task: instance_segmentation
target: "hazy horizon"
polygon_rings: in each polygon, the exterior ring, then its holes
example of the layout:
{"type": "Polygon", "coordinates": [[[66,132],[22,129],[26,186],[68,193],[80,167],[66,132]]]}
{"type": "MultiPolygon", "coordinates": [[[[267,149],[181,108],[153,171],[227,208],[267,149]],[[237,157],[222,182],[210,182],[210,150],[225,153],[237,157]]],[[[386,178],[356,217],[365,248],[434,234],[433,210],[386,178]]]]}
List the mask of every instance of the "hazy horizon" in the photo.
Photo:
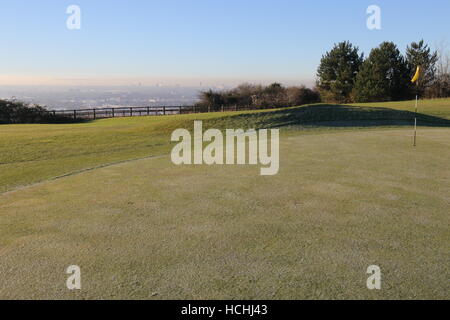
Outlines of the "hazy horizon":
{"type": "Polygon", "coordinates": [[[192,1],[132,1],[122,2],[78,0],[74,2],[45,0],[37,2],[18,0],[0,3],[0,21],[3,42],[9,46],[0,52],[0,86],[11,85],[74,86],[85,85],[97,86],[138,85],[152,86],[159,84],[169,86],[234,86],[244,82],[265,84],[275,82],[291,85],[303,84],[310,86],[314,83],[321,56],[337,42],[349,40],[361,49],[366,55],[383,41],[394,41],[403,52],[411,42],[423,39],[433,47],[441,41],[448,41],[450,2],[443,0],[434,0],[440,4],[431,6],[418,0],[351,0],[336,4],[327,0],[305,1],[281,0],[276,2],[266,0],[241,2],[237,0],[217,1],[198,0],[192,1]],[[374,4],[381,8],[381,29],[369,30],[366,23],[368,18],[367,8],[374,4]],[[73,15],[67,10],[74,4],[80,9],[78,29],[69,29],[68,22],[73,15]]]}
{"type": "MultiPolygon", "coordinates": [[[[154,106],[184,106],[191,105],[198,101],[199,93],[210,89],[219,91],[233,88],[237,85],[227,84],[208,85],[200,83],[197,85],[184,85],[180,84],[172,85],[160,83],[152,85],[146,85],[140,82],[127,85],[85,85],[58,85],[54,86],[44,85],[0,85],[0,100],[16,100],[32,104],[36,104],[48,107],[50,109],[73,109],[107,107],[131,107],[154,106]]],[[[304,85],[301,83],[296,83],[281,83],[286,86],[295,85],[304,85]]],[[[268,84],[273,82],[268,81],[266,82],[251,82],[254,84],[268,84]]]]}

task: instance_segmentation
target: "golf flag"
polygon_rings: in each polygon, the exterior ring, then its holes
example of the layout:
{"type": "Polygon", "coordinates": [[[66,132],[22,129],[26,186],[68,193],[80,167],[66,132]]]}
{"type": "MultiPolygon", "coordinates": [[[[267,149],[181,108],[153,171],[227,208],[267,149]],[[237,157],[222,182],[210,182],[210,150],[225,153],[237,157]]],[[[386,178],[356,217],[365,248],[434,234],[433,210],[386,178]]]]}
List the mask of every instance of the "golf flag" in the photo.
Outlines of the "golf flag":
{"type": "MultiPolygon", "coordinates": [[[[417,143],[417,121],[418,103],[418,94],[416,94],[415,114],[414,133],[414,147],[416,147],[417,143]]],[[[416,83],[418,88],[419,82],[418,82],[419,80],[421,71],[421,67],[417,65],[417,69],[415,74],[411,81],[412,83],[416,83]]]]}
{"type": "Polygon", "coordinates": [[[415,74],[411,81],[413,83],[414,83],[418,82],[420,75],[420,70],[421,72],[420,66],[417,66],[417,69],[415,74]]]}

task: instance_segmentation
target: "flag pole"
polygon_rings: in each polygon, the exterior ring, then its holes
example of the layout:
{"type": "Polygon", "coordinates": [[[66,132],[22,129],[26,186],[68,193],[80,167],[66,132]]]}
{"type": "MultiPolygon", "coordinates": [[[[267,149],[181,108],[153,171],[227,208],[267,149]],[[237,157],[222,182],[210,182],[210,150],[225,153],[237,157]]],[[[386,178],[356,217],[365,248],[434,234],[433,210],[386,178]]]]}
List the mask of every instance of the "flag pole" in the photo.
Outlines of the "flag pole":
{"type": "Polygon", "coordinates": [[[416,147],[417,145],[417,123],[418,109],[418,105],[419,87],[419,83],[421,68],[422,67],[418,66],[416,72],[416,73],[412,81],[416,83],[416,92],[415,111],[414,131],[414,142],[413,146],[416,147]]]}
{"type": "Polygon", "coordinates": [[[418,105],[418,94],[416,94],[415,112],[415,116],[414,131],[414,145],[412,146],[416,147],[417,145],[417,121],[418,105]]]}

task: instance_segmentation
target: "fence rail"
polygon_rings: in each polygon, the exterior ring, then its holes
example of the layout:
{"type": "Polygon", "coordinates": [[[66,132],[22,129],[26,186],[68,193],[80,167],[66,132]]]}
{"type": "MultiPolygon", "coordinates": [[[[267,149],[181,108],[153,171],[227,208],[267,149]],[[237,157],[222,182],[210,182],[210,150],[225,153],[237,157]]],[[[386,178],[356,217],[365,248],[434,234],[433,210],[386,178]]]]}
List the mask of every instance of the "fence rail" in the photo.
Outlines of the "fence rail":
{"type": "Polygon", "coordinates": [[[99,119],[121,117],[148,116],[177,115],[184,114],[217,112],[240,111],[251,110],[268,109],[266,108],[258,108],[250,106],[235,106],[214,106],[205,107],[193,106],[171,106],[149,107],[133,107],[101,108],[66,110],[53,110],[48,111],[55,116],[60,116],[69,117],[75,119],[99,119]]]}

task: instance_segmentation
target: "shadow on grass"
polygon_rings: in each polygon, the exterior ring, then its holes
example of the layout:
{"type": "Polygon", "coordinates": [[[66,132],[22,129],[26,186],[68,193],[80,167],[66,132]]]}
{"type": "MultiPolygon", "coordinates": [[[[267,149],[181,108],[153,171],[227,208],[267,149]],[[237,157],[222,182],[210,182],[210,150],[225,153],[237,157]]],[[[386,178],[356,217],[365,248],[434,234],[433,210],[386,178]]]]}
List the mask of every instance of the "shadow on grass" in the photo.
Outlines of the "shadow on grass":
{"type": "MultiPolygon", "coordinates": [[[[291,126],[337,127],[365,127],[388,126],[410,126],[414,123],[415,113],[410,111],[406,111],[379,107],[371,107],[340,105],[329,105],[319,104],[267,112],[260,112],[226,117],[226,123],[241,123],[248,128],[275,128],[291,126]]],[[[419,126],[442,127],[450,127],[450,120],[434,116],[419,113],[417,116],[419,126]]]]}
{"type": "MultiPolygon", "coordinates": [[[[267,128],[296,127],[343,127],[341,128],[360,127],[395,126],[410,126],[414,124],[415,113],[411,111],[400,110],[388,108],[359,106],[316,104],[293,108],[289,108],[269,111],[265,110],[264,111],[219,117],[211,120],[206,120],[208,128],[252,128],[256,129],[267,128]]],[[[419,126],[438,127],[450,127],[450,119],[443,118],[426,114],[418,113],[417,116],[419,126]]],[[[88,123],[94,121],[91,119],[85,119],[81,118],[75,119],[68,117],[50,117],[46,119],[33,120],[13,123],[69,124],[80,123],[88,123]]],[[[12,124],[10,123],[3,123],[0,118],[0,124],[12,124]]]]}
{"type": "Polygon", "coordinates": [[[51,116],[46,117],[41,117],[37,118],[29,117],[22,117],[18,119],[14,119],[8,118],[9,119],[0,118],[0,125],[25,124],[70,124],[87,123],[92,122],[92,119],[84,119],[82,118],[74,119],[70,117],[64,117],[56,116],[58,117],[51,116]]]}

